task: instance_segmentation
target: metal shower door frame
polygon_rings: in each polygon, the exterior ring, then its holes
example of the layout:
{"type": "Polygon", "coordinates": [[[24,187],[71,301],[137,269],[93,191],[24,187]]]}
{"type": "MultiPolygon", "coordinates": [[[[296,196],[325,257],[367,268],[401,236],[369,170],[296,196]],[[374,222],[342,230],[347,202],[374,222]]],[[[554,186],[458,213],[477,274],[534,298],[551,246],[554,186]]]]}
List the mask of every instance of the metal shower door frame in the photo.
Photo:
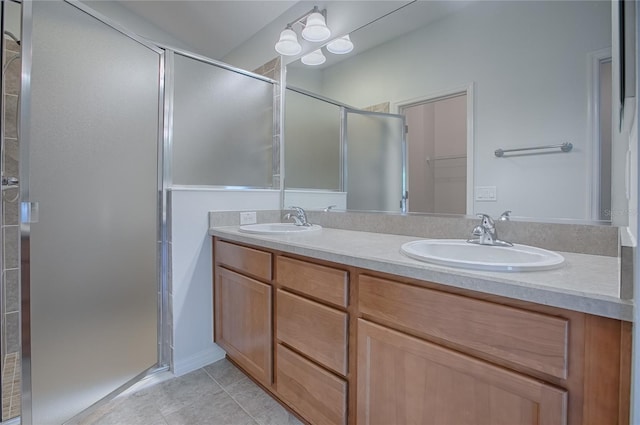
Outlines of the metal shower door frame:
{"type": "MultiPolygon", "coordinates": [[[[76,0],[63,0],[67,3],[145,47],[158,54],[159,60],[158,114],[157,169],[157,277],[158,281],[157,360],[155,365],[144,371],[68,421],[70,423],[77,422],[88,413],[114,397],[152,373],[168,370],[170,362],[169,302],[168,295],[170,262],[169,249],[169,231],[170,213],[167,207],[168,184],[165,172],[167,162],[169,122],[166,115],[171,112],[165,106],[165,68],[166,62],[165,51],[154,44],[125,29],[113,21],[76,0]]],[[[23,425],[32,425],[31,360],[30,319],[30,270],[31,264],[30,251],[31,223],[37,221],[37,203],[31,199],[29,187],[31,131],[28,124],[31,110],[31,80],[32,58],[33,0],[22,0],[22,27],[21,48],[22,62],[20,118],[19,128],[21,137],[19,157],[20,171],[20,243],[21,330],[22,390],[22,414],[20,420],[23,425]]]]}

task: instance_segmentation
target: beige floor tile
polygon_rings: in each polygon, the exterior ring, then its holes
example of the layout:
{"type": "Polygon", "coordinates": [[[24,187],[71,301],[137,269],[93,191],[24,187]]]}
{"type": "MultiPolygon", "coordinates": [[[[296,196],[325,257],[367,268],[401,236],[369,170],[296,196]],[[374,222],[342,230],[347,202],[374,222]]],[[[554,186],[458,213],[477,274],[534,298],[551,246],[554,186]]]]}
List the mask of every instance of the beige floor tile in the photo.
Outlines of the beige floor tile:
{"type": "Polygon", "coordinates": [[[255,425],[256,423],[227,393],[222,392],[206,397],[200,398],[197,402],[167,416],[166,418],[169,425],[255,425]]]}
{"type": "Polygon", "coordinates": [[[253,417],[259,425],[302,425],[302,423],[293,415],[288,412],[285,408],[278,404],[270,409],[258,413],[253,417]]]}
{"type": "Polygon", "coordinates": [[[167,423],[155,404],[132,398],[131,397],[120,400],[114,400],[83,421],[81,425],[166,425],[167,423]]]}
{"type": "Polygon", "coordinates": [[[245,376],[244,378],[225,388],[225,389],[233,399],[241,405],[248,413],[254,417],[279,405],[276,401],[256,384],[245,376]]]}
{"type": "Polygon", "coordinates": [[[205,367],[204,370],[224,388],[225,388],[246,377],[243,372],[242,372],[229,361],[226,358],[205,367]]]}
{"type": "Polygon", "coordinates": [[[202,368],[188,374],[159,384],[131,395],[130,397],[147,400],[153,400],[162,415],[166,416],[183,408],[211,396],[222,392],[222,389],[202,368]]]}

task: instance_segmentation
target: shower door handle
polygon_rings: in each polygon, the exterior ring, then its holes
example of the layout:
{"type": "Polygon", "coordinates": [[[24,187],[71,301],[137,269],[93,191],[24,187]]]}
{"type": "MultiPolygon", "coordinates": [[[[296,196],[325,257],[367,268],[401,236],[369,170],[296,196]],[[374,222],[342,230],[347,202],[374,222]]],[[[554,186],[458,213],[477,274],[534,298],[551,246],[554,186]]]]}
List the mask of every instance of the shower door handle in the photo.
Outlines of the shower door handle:
{"type": "Polygon", "coordinates": [[[39,202],[21,202],[21,212],[20,219],[21,223],[25,224],[30,223],[39,223],[39,202]]]}

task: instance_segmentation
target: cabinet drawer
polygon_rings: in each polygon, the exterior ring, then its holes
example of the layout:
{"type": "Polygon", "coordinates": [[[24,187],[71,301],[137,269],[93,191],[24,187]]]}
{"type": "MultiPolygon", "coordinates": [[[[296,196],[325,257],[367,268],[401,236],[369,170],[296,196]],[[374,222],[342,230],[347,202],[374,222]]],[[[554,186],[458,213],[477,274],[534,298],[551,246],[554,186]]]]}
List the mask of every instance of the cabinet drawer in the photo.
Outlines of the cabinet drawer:
{"type": "Polygon", "coordinates": [[[283,342],[325,366],[343,375],[347,374],[347,335],[348,323],[347,314],[335,309],[278,289],[277,293],[276,306],[277,314],[277,338],[283,342]]]}
{"type": "Polygon", "coordinates": [[[359,276],[359,305],[361,313],[399,326],[419,335],[431,336],[519,365],[563,379],[567,379],[568,363],[568,341],[569,323],[567,319],[541,314],[498,304],[368,276],[359,276]]]}
{"type": "Polygon", "coordinates": [[[218,264],[224,265],[250,275],[266,280],[271,280],[272,276],[272,267],[271,254],[267,252],[230,243],[216,239],[214,250],[215,260],[218,264]]]}
{"type": "Polygon", "coordinates": [[[277,279],[280,285],[289,288],[339,306],[347,307],[348,301],[348,274],[346,271],[280,256],[276,258],[277,279]]]}
{"type": "Polygon", "coordinates": [[[285,401],[297,410],[305,419],[314,424],[346,424],[346,408],[347,384],[345,380],[341,379],[317,366],[278,343],[277,350],[277,360],[276,385],[278,395],[285,401]]]}

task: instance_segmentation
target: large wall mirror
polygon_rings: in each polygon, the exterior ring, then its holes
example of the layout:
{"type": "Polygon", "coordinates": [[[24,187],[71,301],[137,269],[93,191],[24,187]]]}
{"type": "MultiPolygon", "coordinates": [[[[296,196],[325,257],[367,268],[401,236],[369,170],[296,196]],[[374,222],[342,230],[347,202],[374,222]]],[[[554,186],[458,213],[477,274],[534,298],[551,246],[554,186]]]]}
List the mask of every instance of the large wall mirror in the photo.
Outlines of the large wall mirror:
{"type": "MultiPolygon", "coordinates": [[[[349,173],[344,156],[349,150],[349,141],[344,139],[344,107],[404,116],[409,130],[405,135],[392,133],[399,145],[406,138],[404,178],[407,186],[398,190],[397,198],[400,202],[408,190],[407,212],[469,214],[483,212],[497,216],[509,209],[514,216],[538,219],[610,220],[611,174],[612,7],[609,1],[462,1],[458,2],[416,1],[350,34],[355,50],[345,55],[334,55],[323,49],[327,61],[313,68],[297,61],[287,64],[285,126],[285,204],[305,201],[292,192],[326,191],[347,198],[339,206],[348,207],[350,194],[343,180],[349,173]],[[313,152],[313,169],[303,166],[299,159],[305,151],[313,152]],[[513,149],[559,146],[570,144],[571,149],[554,148],[508,152],[513,149]],[[500,149],[507,152],[500,158],[494,152],[500,149]]],[[[374,174],[399,166],[397,155],[386,155],[386,162],[380,162],[380,156],[349,157],[374,174]]],[[[320,199],[303,206],[313,208],[336,201],[320,199]]],[[[400,211],[402,203],[394,201],[388,211],[400,211]]]]}

